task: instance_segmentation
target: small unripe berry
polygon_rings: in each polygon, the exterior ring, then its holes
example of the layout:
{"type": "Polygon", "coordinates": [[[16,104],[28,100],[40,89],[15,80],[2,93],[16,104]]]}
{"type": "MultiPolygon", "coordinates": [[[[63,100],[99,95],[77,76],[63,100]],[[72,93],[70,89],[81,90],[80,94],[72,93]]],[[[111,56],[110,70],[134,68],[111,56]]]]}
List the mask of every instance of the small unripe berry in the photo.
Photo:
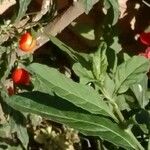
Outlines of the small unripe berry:
{"type": "Polygon", "coordinates": [[[28,72],[22,68],[19,68],[15,69],[12,73],[12,79],[15,84],[20,85],[18,84],[23,85],[29,85],[30,81],[30,76],[29,72],[28,72]]]}

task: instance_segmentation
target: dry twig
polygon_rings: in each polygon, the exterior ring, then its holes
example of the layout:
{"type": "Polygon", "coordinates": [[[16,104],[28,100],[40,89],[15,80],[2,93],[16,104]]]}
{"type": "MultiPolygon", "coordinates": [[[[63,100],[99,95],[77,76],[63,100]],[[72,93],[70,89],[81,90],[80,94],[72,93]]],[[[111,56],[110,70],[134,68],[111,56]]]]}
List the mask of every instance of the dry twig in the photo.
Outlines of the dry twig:
{"type": "MultiPolygon", "coordinates": [[[[47,42],[49,41],[49,35],[55,36],[68,26],[70,23],[78,17],[85,12],[85,10],[82,4],[80,3],[82,2],[74,2],[74,5],[70,6],[63,14],[55,18],[54,21],[49,23],[48,25],[38,32],[37,37],[37,43],[38,43],[35,49],[34,50],[34,51],[43,45],[47,42]]],[[[93,4],[95,4],[99,1],[97,0],[93,0],[93,4]]]]}
{"type": "Polygon", "coordinates": [[[10,7],[16,4],[16,0],[4,0],[0,5],[0,15],[1,15],[10,7]]]}

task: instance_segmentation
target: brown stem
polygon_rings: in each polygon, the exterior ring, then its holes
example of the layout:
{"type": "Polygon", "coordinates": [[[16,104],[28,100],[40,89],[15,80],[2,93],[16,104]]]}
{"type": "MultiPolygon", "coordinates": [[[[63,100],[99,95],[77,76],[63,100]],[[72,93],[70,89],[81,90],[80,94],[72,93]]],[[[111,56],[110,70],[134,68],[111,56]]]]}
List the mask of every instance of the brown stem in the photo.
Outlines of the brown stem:
{"type": "MultiPolygon", "coordinates": [[[[41,30],[37,33],[37,43],[38,43],[34,50],[34,51],[43,45],[47,42],[49,41],[49,37],[48,35],[56,36],[59,33],[64,29],[74,20],[78,17],[85,12],[85,11],[84,7],[81,2],[75,2],[74,5],[70,6],[64,13],[57,17],[51,22],[41,30]]],[[[93,0],[93,5],[97,3],[99,1],[97,0],[93,0]]]]}

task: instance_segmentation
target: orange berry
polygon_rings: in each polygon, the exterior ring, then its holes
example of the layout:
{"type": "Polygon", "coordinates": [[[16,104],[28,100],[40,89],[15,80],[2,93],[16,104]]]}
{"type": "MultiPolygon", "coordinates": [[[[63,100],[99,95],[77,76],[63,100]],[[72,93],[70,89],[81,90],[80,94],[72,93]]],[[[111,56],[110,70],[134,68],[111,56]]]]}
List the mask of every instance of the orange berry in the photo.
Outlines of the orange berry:
{"type": "Polygon", "coordinates": [[[32,36],[30,33],[27,32],[23,34],[20,39],[19,43],[19,47],[22,51],[27,52],[32,51],[36,45],[36,41],[32,36]]]}

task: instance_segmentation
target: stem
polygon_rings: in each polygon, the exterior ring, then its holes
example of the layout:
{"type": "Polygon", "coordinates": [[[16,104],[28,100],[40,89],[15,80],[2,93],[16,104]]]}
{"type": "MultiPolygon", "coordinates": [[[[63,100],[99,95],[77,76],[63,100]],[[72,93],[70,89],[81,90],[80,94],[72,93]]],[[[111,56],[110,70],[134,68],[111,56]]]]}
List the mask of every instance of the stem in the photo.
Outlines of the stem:
{"type": "Polygon", "coordinates": [[[150,148],[150,136],[149,134],[148,146],[147,150],[149,150],[150,148]]]}
{"type": "MultiPolygon", "coordinates": [[[[118,109],[118,105],[115,103],[115,99],[111,98],[108,94],[107,96],[107,91],[106,93],[105,89],[101,88],[101,87],[100,85],[100,89],[104,96],[109,100],[113,107],[116,114],[117,114],[117,118],[123,126],[124,124],[125,126],[125,121],[124,117],[121,112],[119,108],[118,109]]],[[[132,132],[130,128],[126,128],[128,129],[124,130],[131,138],[137,146],[139,148],[136,150],[144,150],[143,146],[141,145],[132,132]]]]}
{"type": "Polygon", "coordinates": [[[144,148],[143,147],[135,137],[131,130],[131,128],[130,130],[129,128],[125,130],[127,134],[128,133],[132,139],[136,144],[138,146],[138,150],[144,150],[144,148]]]}
{"type": "MultiPolygon", "coordinates": [[[[130,128],[128,128],[124,131],[126,131],[126,133],[128,133],[132,139],[136,144],[138,146],[139,150],[144,150],[144,149],[137,139],[136,138],[132,132],[130,128]]],[[[124,123],[124,119],[125,121],[124,117],[118,107],[116,103],[114,101],[114,109],[115,111],[118,116],[118,118],[123,125],[124,123]]]]}
{"type": "MultiPolygon", "coordinates": [[[[137,139],[136,138],[132,132],[130,128],[128,128],[124,131],[127,131],[125,132],[129,134],[127,135],[131,135],[130,136],[137,146],[138,146],[139,150],[144,150],[144,149],[137,139]]],[[[119,109],[117,104],[115,102],[113,103],[114,105],[114,110],[118,116],[118,118],[123,125],[124,123],[124,119],[125,121],[124,117],[119,109]]]]}
{"type": "Polygon", "coordinates": [[[117,104],[114,102],[113,104],[114,108],[113,106],[115,112],[118,116],[119,121],[122,123],[124,123],[124,117],[119,109],[117,104]]]}
{"type": "Polygon", "coordinates": [[[150,7],[150,4],[144,0],[141,1],[147,6],[150,7]]]}
{"type": "MultiPolygon", "coordinates": [[[[117,104],[116,104],[114,99],[113,98],[109,98],[108,100],[110,101],[113,106],[114,110],[117,115],[118,119],[119,119],[120,123],[125,124],[125,120],[124,117],[121,112],[120,109],[119,109],[117,104]]],[[[127,134],[128,132],[128,134],[136,144],[138,146],[138,150],[144,150],[143,146],[141,145],[132,132],[130,128],[128,128],[124,131],[126,131],[127,134]]],[[[105,91],[103,94],[105,95],[105,91]]],[[[108,98],[108,96],[106,97],[108,98]]]]}
{"type": "Polygon", "coordinates": [[[97,139],[97,150],[104,150],[102,140],[101,139],[97,139]]]}

